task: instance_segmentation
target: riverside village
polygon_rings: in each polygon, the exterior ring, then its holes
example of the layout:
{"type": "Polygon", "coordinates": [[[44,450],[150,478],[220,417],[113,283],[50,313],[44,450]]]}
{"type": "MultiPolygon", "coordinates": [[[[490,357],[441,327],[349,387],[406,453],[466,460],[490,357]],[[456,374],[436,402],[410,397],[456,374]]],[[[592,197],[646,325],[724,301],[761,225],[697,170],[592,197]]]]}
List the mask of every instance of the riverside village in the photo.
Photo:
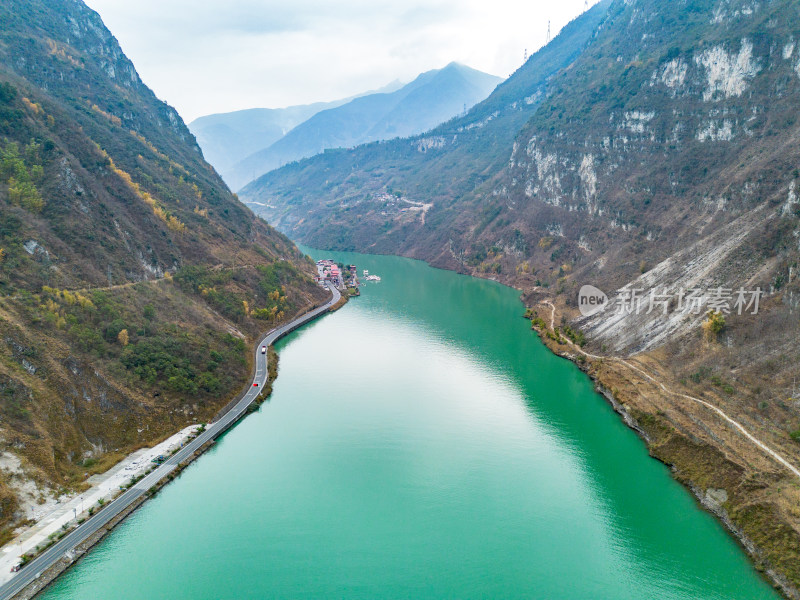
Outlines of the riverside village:
{"type": "MultiPolygon", "coordinates": [[[[318,273],[314,280],[323,287],[330,283],[342,291],[346,291],[349,295],[354,296],[360,295],[359,289],[360,283],[357,272],[357,266],[340,264],[331,259],[320,259],[316,264],[318,273]]],[[[373,274],[371,275],[366,268],[362,273],[364,281],[381,282],[380,276],[373,274]]]]}

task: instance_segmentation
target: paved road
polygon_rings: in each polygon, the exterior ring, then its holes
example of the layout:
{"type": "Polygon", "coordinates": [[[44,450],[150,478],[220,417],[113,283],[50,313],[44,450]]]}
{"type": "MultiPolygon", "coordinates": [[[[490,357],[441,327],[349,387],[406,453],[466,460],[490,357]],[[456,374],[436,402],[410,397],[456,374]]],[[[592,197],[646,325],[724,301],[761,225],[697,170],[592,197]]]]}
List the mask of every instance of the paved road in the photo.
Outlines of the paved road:
{"type": "Polygon", "coordinates": [[[207,442],[216,438],[243,414],[261,391],[267,380],[267,354],[261,354],[261,346],[269,346],[288,333],[329,310],[340,299],[341,294],[335,287],[328,285],[333,297],[325,304],[305,314],[284,326],[269,332],[257,346],[255,357],[256,372],[253,380],[258,386],[252,386],[240,401],[218,420],[208,425],[205,431],[178,451],[152,472],[115,499],[99,512],[67,535],[25,566],[11,579],[0,588],[0,599],[5,600],[12,597],[37,578],[43,572],[104,526],[146,493],[149,489],[173,470],[207,442]]]}

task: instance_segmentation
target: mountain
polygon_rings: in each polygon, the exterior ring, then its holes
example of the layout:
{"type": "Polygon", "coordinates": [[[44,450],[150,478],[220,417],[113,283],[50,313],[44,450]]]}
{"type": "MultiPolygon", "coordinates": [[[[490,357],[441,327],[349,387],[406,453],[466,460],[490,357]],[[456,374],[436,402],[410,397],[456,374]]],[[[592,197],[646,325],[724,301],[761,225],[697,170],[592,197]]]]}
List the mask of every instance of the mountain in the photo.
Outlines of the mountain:
{"type": "Polygon", "coordinates": [[[224,179],[228,179],[230,168],[239,161],[256,152],[268,147],[296,126],[320,111],[337,107],[361,96],[377,93],[388,93],[399,89],[403,84],[397,80],[379,89],[335,101],[293,106],[278,109],[256,108],[209,115],[197,118],[188,125],[200,146],[207,161],[212,164],[224,179]]]}
{"type": "Polygon", "coordinates": [[[502,79],[453,62],[444,68],[423,73],[410,83],[394,91],[369,94],[352,100],[341,106],[318,112],[267,147],[241,160],[229,169],[226,179],[233,189],[237,189],[258,176],[289,162],[320,153],[331,148],[349,147],[371,141],[413,135],[427,130],[457,115],[486,97],[502,79]]]}
{"type": "Polygon", "coordinates": [[[257,151],[269,146],[295,127],[318,112],[339,106],[348,100],[342,100],[333,102],[294,106],[278,109],[256,108],[200,117],[189,124],[190,131],[194,134],[203,152],[205,158],[225,179],[228,175],[228,170],[236,163],[257,151]]]}
{"type": "Polygon", "coordinates": [[[610,2],[605,0],[566,26],[554,40],[535,54],[508,79],[501,83],[489,97],[476,105],[465,115],[457,117],[421,135],[372,143],[353,149],[328,150],[323,154],[267,173],[241,190],[241,197],[274,225],[294,237],[321,248],[362,249],[374,252],[398,252],[429,259],[441,252],[443,239],[438,238],[438,224],[450,219],[441,212],[446,205],[458,213],[469,195],[506,167],[517,135],[545,99],[554,76],[568,67],[581,53],[603,23],[610,2]],[[425,213],[425,227],[417,208],[404,200],[433,205],[425,213]],[[432,233],[434,248],[429,250],[418,237],[432,233]],[[386,214],[393,216],[387,223],[386,214]]]}
{"type": "Polygon", "coordinates": [[[0,537],[4,542],[40,503],[51,503],[66,490],[83,490],[87,476],[105,469],[131,451],[161,439],[190,424],[207,421],[239,392],[249,373],[249,348],[257,333],[323,299],[310,276],[314,267],[291,243],[244,207],[203,159],[195,140],[176,112],[149,91],[97,14],[78,0],[8,0],[0,5],[0,242],[0,452],[0,537]]]}
{"type": "Polygon", "coordinates": [[[651,451],[723,521],[788,597],[800,597],[800,528],[796,474],[773,456],[800,467],[800,399],[795,382],[800,354],[800,285],[796,277],[800,260],[800,121],[800,6],[796,1],[702,0],[613,0],[584,13],[471,113],[421,136],[330,152],[269,173],[240,192],[282,230],[315,247],[404,254],[467,273],[496,279],[520,288],[547,344],[585,367],[646,440],[651,451]],[[591,283],[626,310],[583,316],[578,309],[578,290],[591,283]],[[563,340],[579,340],[594,358],[581,355],[563,340]],[[688,295],[701,298],[696,310],[686,304],[688,295]],[[664,302],[648,312],[649,297],[664,302]],[[736,304],[740,289],[749,308],[736,304]],[[635,292],[639,303],[624,304],[635,292]]]}

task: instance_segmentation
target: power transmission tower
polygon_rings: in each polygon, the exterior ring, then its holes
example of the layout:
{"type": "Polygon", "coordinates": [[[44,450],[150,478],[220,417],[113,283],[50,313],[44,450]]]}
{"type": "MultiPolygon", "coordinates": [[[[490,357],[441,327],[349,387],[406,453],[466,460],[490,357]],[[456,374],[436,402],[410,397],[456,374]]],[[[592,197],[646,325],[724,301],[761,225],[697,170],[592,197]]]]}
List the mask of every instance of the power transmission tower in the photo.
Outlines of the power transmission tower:
{"type": "Polygon", "coordinates": [[[589,7],[588,0],[585,0],[585,5],[584,12],[588,11],[589,7]]]}
{"type": "Polygon", "coordinates": [[[526,48],[524,52],[524,62],[526,62],[528,57],[527,48],[526,48]]]}
{"type": "Polygon", "coordinates": [[[550,44],[549,43],[551,40],[551,29],[550,20],[548,20],[548,24],[547,33],[546,43],[550,44]]]}

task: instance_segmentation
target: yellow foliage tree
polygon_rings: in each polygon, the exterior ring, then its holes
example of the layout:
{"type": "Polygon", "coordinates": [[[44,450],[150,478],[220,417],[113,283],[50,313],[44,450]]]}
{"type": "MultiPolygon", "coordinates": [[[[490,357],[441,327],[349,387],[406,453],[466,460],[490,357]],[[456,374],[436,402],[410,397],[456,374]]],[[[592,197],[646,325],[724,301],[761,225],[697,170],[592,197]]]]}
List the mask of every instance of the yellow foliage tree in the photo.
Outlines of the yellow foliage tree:
{"type": "Polygon", "coordinates": [[[183,223],[174,216],[170,215],[166,221],[168,228],[179,233],[183,233],[185,230],[185,224],[183,223]]]}
{"type": "Polygon", "coordinates": [[[716,341],[718,335],[726,326],[724,315],[718,311],[708,311],[706,320],[701,326],[707,340],[710,341],[716,341]]]}
{"type": "Polygon", "coordinates": [[[129,343],[129,337],[128,330],[126,329],[122,329],[119,333],[117,337],[118,340],[120,344],[124,347],[128,345],[129,343]]]}
{"type": "Polygon", "coordinates": [[[23,97],[22,100],[27,109],[34,113],[37,116],[45,111],[39,103],[35,103],[30,100],[27,97],[23,97]]]}
{"type": "Polygon", "coordinates": [[[88,298],[79,293],[76,292],[75,295],[78,303],[84,310],[93,309],[94,305],[92,301],[88,298]]]}

